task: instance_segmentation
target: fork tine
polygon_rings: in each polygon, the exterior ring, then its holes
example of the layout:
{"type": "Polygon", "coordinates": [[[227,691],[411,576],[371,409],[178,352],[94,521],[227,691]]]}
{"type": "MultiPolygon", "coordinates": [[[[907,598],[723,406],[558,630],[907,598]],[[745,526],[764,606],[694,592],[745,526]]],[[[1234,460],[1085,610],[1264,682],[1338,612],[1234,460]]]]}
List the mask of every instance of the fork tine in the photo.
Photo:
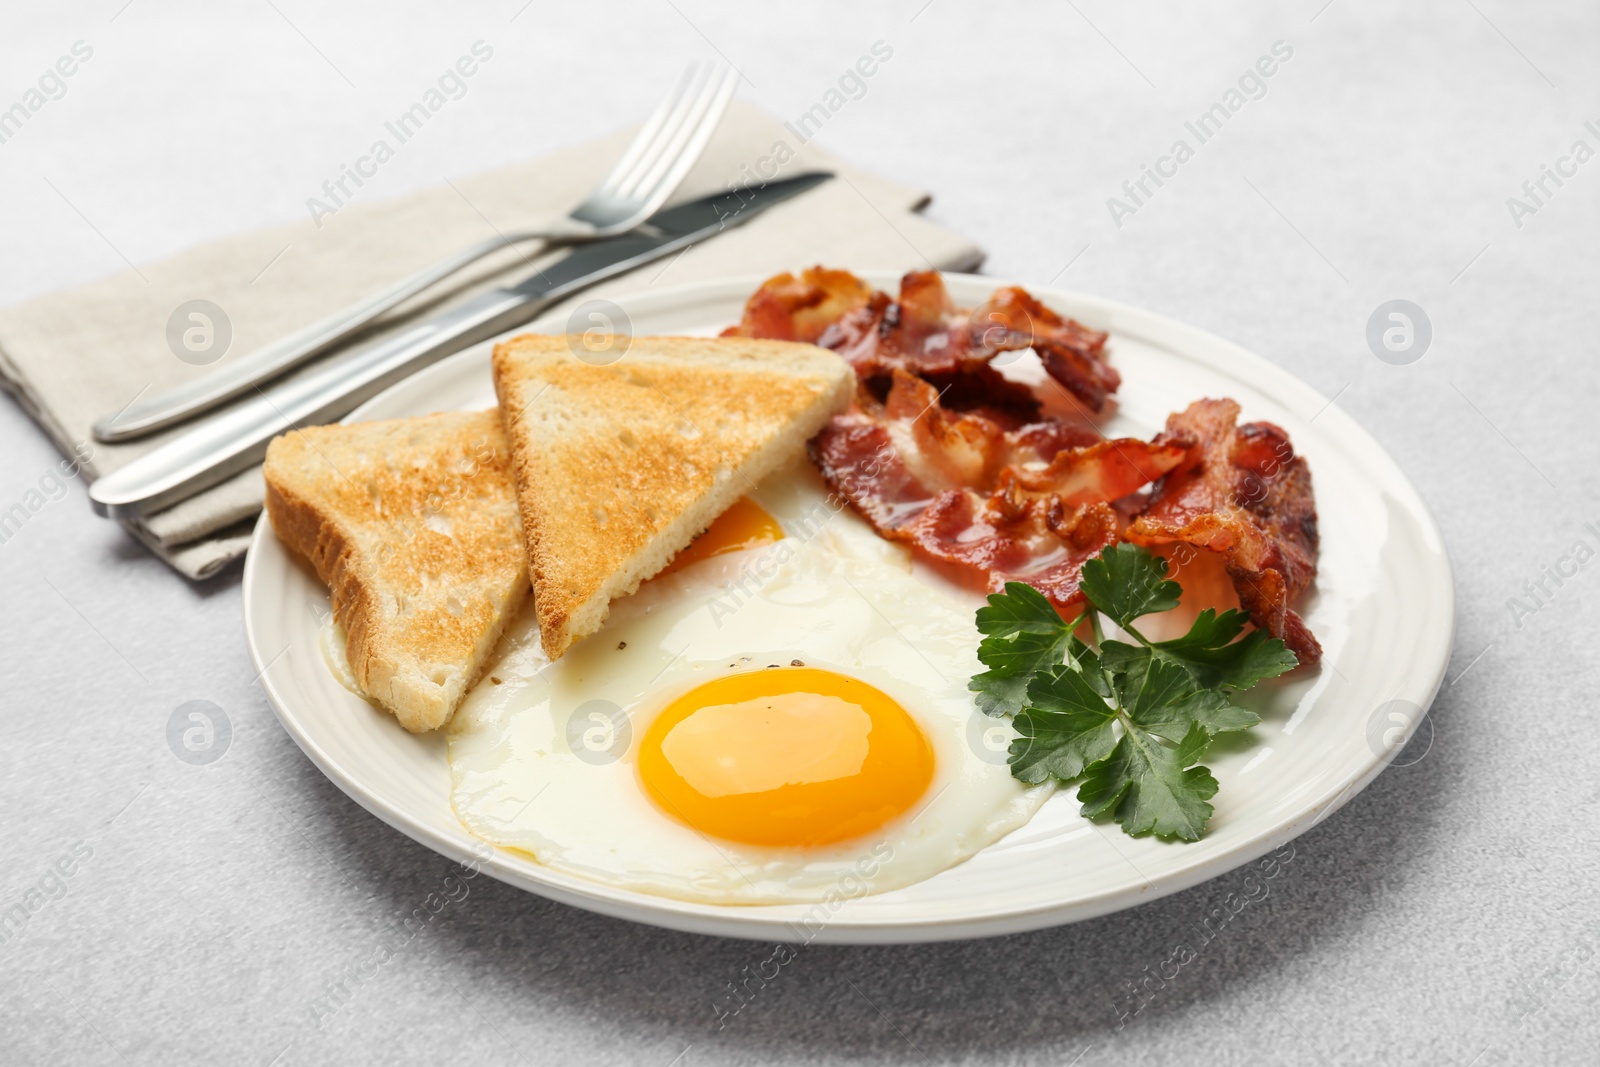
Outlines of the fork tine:
{"type": "MultiPolygon", "coordinates": [[[[622,155],[598,184],[597,191],[610,194],[633,172],[656,140],[669,119],[684,106],[697,69],[695,64],[690,64],[677,79],[672,89],[645,121],[622,155]]],[[[650,151],[649,158],[655,159],[655,153],[650,151]]]]}
{"type": "Polygon", "coordinates": [[[699,157],[720,121],[740,79],[737,70],[726,68],[719,72],[712,67],[690,113],[679,130],[675,131],[672,142],[652,167],[631,190],[635,196],[648,202],[651,211],[665,201],[699,157]]]}
{"type": "Polygon", "coordinates": [[[693,74],[672,112],[655,135],[651,143],[612,191],[612,195],[625,199],[636,197],[639,184],[644,177],[654,171],[664,157],[669,158],[680,138],[681,131],[694,120],[707,83],[716,74],[715,67],[695,65],[693,74]]]}

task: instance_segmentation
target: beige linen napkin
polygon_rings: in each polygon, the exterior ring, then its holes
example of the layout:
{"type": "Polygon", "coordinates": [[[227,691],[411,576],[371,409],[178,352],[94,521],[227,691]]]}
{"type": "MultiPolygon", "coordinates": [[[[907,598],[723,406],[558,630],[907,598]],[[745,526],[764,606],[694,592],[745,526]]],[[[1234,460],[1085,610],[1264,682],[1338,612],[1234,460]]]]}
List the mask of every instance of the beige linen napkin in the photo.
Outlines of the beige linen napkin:
{"type": "MultiPolygon", "coordinates": [[[[66,455],[81,457],[89,479],[113,470],[185,428],[117,446],[93,441],[90,428],[99,416],[203,373],[362,298],[467,245],[559,215],[580,199],[619,155],[634,131],[627,130],[555,154],[386,201],[364,201],[359,190],[331,215],[227,238],[117,276],[0,311],[0,385],[17,399],[66,455]],[[178,306],[200,298],[221,307],[233,334],[223,358],[203,367],[179,359],[168,339],[169,322],[178,306]]],[[[818,169],[835,171],[837,178],[673,259],[648,265],[571,298],[570,303],[731,275],[772,273],[818,263],[857,269],[973,268],[983,257],[976,245],[913,214],[928,201],[928,194],[865,174],[806,144],[792,128],[749,106],[735,104],[674,200],[691,199],[738,184],[818,169]]],[[[264,492],[258,467],[126,528],[154,552],[189,578],[207,578],[244,553],[264,492]]],[[[559,252],[540,257],[535,245],[503,250],[454,279],[405,303],[378,321],[362,340],[377,338],[489,288],[517,280],[559,252]]],[[[307,191],[334,207],[322,190],[307,191]]]]}

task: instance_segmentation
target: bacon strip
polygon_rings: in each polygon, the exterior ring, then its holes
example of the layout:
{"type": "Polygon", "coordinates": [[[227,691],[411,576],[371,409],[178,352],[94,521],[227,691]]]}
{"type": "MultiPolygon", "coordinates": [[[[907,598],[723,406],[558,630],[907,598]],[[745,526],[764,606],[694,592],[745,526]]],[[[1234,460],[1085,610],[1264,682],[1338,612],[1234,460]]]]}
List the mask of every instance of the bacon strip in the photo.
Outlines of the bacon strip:
{"type": "MultiPolygon", "coordinates": [[[[955,306],[938,271],[909,272],[902,279],[898,300],[873,289],[847,272],[812,267],[797,276],[784,273],[768,280],[748,301],[740,323],[723,334],[809,341],[841,353],[867,382],[882,381],[898,368],[945,386],[970,376],[993,388],[1003,377],[982,375],[991,360],[1002,352],[1034,348],[1048,373],[1092,412],[1100,412],[1121,380],[1103,353],[1107,335],[1054,313],[1020,287],[999,288],[985,304],[966,311],[955,306]]],[[[1009,403],[1026,403],[1014,388],[1006,390],[1009,403]]],[[[1038,400],[1030,398],[1034,415],[1038,400]]]]}
{"type": "Polygon", "coordinates": [[[1014,486],[1017,492],[1031,498],[1054,496],[1069,504],[1115,501],[1134,492],[1158,478],[1187,458],[1188,446],[1175,441],[1147,442],[1136,439],[1107,439],[1086,447],[1079,447],[1059,452],[1041,469],[1007,469],[1002,472],[1001,485],[1014,486]]]}
{"type": "Polygon", "coordinates": [[[807,268],[799,277],[785,272],[768,279],[748,300],[740,323],[723,331],[723,336],[740,336],[816,343],[825,331],[845,316],[859,309],[876,297],[888,298],[851,273],[819,267],[807,268]]]}
{"type": "Polygon", "coordinates": [[[811,442],[811,454],[827,481],[886,538],[912,544],[928,557],[986,578],[989,589],[998,591],[1010,580],[1028,581],[1064,610],[1081,601],[1078,585],[1082,564],[1117,539],[1121,521],[1107,502],[1130,494],[1187,459],[1187,443],[1160,444],[1132,439],[1084,442],[1081,431],[1058,424],[1036,424],[1009,431],[980,416],[943,410],[934,386],[898,369],[882,406],[871,400],[836,418],[811,442]]]}
{"type": "Polygon", "coordinates": [[[1169,417],[1165,431],[1155,439],[1193,441],[1188,459],[1155,483],[1148,506],[1124,533],[1125,539],[1143,545],[1185,543],[1221,554],[1242,606],[1257,626],[1284,640],[1305,666],[1321,660],[1321,646],[1289,605],[1307,589],[1315,578],[1319,535],[1310,472],[1304,458],[1296,455],[1285,430],[1269,422],[1236,425],[1240,409],[1235,401],[1207,399],[1169,417]]]}
{"type": "Polygon", "coordinates": [[[966,327],[977,351],[1008,351],[1032,347],[1039,356],[1046,372],[1093,411],[1102,412],[1107,398],[1120,387],[1120,374],[1107,362],[1103,351],[1108,335],[1056,314],[1019,286],[998,289],[988,302],[972,311],[966,327]]]}
{"type": "Polygon", "coordinates": [[[1104,503],[1070,508],[1058,501],[1045,499],[1013,501],[1002,491],[987,499],[973,488],[930,489],[911,473],[886,426],[856,412],[838,416],[811,443],[811,454],[827,481],[885,538],[910,544],[928,557],[986,577],[989,590],[999,591],[1009,579],[1030,582],[1063,609],[1081,600],[1077,582],[1084,562],[1117,538],[1118,519],[1104,503]]]}

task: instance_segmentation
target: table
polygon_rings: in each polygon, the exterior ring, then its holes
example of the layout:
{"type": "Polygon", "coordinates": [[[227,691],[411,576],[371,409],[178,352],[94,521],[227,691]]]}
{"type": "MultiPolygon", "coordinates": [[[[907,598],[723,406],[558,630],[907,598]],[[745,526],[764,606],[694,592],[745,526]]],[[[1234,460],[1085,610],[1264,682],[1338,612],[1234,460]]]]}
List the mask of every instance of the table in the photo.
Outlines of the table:
{"type": "Polygon", "coordinates": [[[1299,1],[1192,11],[1189,5],[812,3],[804,15],[698,0],[458,5],[274,2],[233,8],[104,0],[4,14],[2,109],[82,41],[93,53],[0,149],[0,304],[78,283],[223,234],[298,217],[325,178],[476,39],[502,56],[370,185],[385,196],[549,150],[637,119],[686,57],[726,56],[747,74],[742,96],[793,119],[841,87],[845,100],[814,132],[824,146],[874,171],[934,190],[931,217],[982,242],[993,275],[1070,287],[1149,307],[1238,341],[1291,369],[1369,427],[1414,480],[1441,522],[1459,581],[1456,652],[1428,725],[1371,788],[1299,840],[1282,874],[1175,978],[1150,981],[1185,930],[1234,888],[1228,877],[1121,914],[1053,931],[978,942],[866,949],[811,947],[720,1025],[716,1008],[773,947],[664,932],[560,907],[483,878],[444,888],[452,865],[377,822],[322,777],[280,728],[257,687],[241,636],[238,574],[190,586],[89,510],[82,487],[16,405],[0,401],[0,512],[37,489],[48,502],[0,543],[5,871],[0,877],[1,1046],[15,1063],[681,1063],[1275,1064],[1593,1062],[1600,914],[1600,759],[1593,741],[1594,627],[1600,619],[1600,509],[1591,410],[1600,383],[1591,317],[1600,277],[1600,166],[1572,146],[1600,147],[1599,11],[1585,3],[1299,1]],[[233,730],[226,757],[203,767],[176,760],[165,733],[173,708],[192,699],[223,707],[233,730]],[[1368,342],[1369,319],[1393,299],[1422,308],[1432,340],[1392,350],[1368,342]],[[877,44],[893,54],[860,90],[843,75],[877,44]],[[404,923],[435,892],[452,898],[425,922],[404,923]]]}

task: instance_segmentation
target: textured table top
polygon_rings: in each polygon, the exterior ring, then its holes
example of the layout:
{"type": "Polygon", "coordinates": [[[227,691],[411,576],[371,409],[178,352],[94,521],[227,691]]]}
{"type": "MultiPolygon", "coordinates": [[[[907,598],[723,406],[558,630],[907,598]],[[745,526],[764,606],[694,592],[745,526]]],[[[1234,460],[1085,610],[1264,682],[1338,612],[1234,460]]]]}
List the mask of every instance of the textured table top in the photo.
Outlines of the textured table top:
{"type": "Polygon", "coordinates": [[[0,14],[0,110],[82,40],[94,53],[0,150],[0,304],[85,281],[220,235],[298,217],[322,181],[477,38],[507,56],[383,170],[372,195],[389,195],[551,149],[638,118],[685,58],[721,52],[747,73],[744,96],[787,118],[807,113],[880,40],[893,56],[822,125],[820,143],[867,168],[935,191],[931,216],[986,246],[989,273],[1098,293],[1189,321],[1265,354],[1337,400],[1388,448],[1436,511],[1457,570],[1457,646],[1429,725],[1371,787],[1296,843],[1283,872],[1173,979],[1150,978],[1241,873],[1118,915],[1054,931],[979,942],[864,949],[808,947],[720,1028],[714,1008],[772,946],[663,932],[555,905],[483,878],[445,885],[453,865],[379,823],[322,777],[279,726],[256,685],[241,633],[238,574],[192,588],[90,511],[80,483],[54,478],[58,457],[20,410],[0,400],[0,512],[38,491],[46,502],[0,544],[2,913],[23,912],[0,941],[0,1037],[8,1063],[342,1062],[1279,1064],[1593,1062],[1600,920],[1600,758],[1593,740],[1600,494],[1590,419],[1600,379],[1592,322],[1600,232],[1600,10],[1579,2],[1308,0],[1197,12],[1182,4],[965,5],[949,0],[809,4],[803,17],[702,0],[631,0],[574,6],[508,0],[447,13],[421,4],[185,4],[100,0],[0,14]],[[205,767],[176,760],[165,735],[172,709],[194,698],[218,703],[233,724],[226,757],[205,767]],[[1399,298],[1423,309],[1432,343],[1379,360],[1366,339],[1373,312],[1399,298]],[[428,922],[404,923],[433,893],[450,899],[428,922]],[[1229,117],[1190,131],[1219,102],[1229,117]]]}

